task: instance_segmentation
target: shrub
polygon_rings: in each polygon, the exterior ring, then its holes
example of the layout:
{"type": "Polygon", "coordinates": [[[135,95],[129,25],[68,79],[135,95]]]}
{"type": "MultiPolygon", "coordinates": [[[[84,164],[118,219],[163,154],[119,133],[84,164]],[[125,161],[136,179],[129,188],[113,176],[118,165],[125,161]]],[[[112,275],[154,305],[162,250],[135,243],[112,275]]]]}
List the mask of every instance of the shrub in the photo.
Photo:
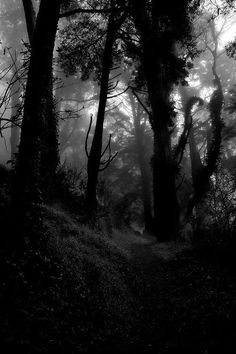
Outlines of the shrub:
{"type": "Polygon", "coordinates": [[[132,318],[131,294],[125,279],[129,268],[126,259],[110,241],[100,233],[78,224],[74,221],[72,216],[65,211],[42,205],[44,216],[44,237],[37,245],[29,240],[20,250],[16,250],[12,253],[2,252],[0,259],[2,272],[0,285],[1,313],[0,344],[3,352],[17,351],[21,349],[26,353],[67,353],[110,352],[115,347],[126,343],[132,318]]]}
{"type": "Polygon", "coordinates": [[[64,163],[57,171],[56,177],[55,190],[55,195],[56,199],[60,200],[66,206],[73,211],[73,210],[78,211],[78,209],[83,210],[84,204],[85,184],[85,180],[84,180],[82,171],[79,171],[75,168],[67,167],[64,163]]]}

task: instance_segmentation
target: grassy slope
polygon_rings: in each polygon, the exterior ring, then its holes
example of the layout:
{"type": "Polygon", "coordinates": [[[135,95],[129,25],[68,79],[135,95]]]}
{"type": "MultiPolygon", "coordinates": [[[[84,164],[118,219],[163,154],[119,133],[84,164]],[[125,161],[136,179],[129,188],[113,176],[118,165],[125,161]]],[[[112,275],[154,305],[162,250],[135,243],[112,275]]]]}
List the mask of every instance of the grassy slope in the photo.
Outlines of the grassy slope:
{"type": "Polygon", "coordinates": [[[42,353],[61,352],[70,353],[87,352],[110,349],[122,342],[126,343],[133,319],[132,298],[125,279],[129,268],[126,260],[108,238],[101,234],[79,225],[67,214],[61,210],[45,207],[44,211],[45,217],[44,225],[45,235],[44,244],[37,250],[29,243],[24,245],[23,250],[13,251],[1,251],[1,263],[0,267],[3,271],[1,278],[1,286],[0,290],[1,298],[1,348],[6,347],[6,351],[18,351],[20,346],[26,353],[42,353]]]}
{"type": "Polygon", "coordinates": [[[159,248],[131,235],[116,234],[113,239],[79,224],[69,213],[57,208],[44,207],[44,239],[40,247],[36,249],[31,243],[26,243],[21,251],[1,251],[1,262],[0,267],[2,271],[0,290],[1,302],[0,347],[2,353],[17,352],[22,349],[24,353],[71,353],[130,352],[132,348],[137,353],[176,353],[178,349],[183,353],[233,353],[233,325],[235,320],[232,314],[235,303],[236,288],[234,280],[228,271],[201,262],[188,251],[165,261],[157,255],[163,250],[163,244],[159,248]]]}

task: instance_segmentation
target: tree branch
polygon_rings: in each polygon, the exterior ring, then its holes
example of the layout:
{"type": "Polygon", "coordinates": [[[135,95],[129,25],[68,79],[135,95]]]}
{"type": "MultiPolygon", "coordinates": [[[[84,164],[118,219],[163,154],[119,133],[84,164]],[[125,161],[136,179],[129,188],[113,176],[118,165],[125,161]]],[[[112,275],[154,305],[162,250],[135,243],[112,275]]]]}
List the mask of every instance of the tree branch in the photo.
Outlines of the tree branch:
{"type": "Polygon", "coordinates": [[[111,12],[113,10],[109,9],[86,9],[78,8],[76,9],[75,9],[61,13],[59,17],[62,18],[68,17],[79,13],[96,14],[106,14],[111,12]]]}
{"type": "Polygon", "coordinates": [[[93,120],[93,116],[91,113],[90,120],[90,121],[88,129],[86,136],[85,143],[85,151],[87,158],[89,158],[88,145],[88,137],[91,130],[91,128],[93,120]]]}

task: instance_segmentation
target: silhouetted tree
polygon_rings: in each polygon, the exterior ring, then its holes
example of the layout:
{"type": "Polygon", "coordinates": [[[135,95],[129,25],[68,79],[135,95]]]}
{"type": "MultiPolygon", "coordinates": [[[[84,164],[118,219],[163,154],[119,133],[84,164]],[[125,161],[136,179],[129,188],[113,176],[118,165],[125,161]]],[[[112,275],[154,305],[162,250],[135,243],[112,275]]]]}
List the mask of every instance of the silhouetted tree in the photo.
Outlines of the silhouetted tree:
{"type": "MultiPolygon", "coordinates": [[[[211,96],[208,108],[209,108],[211,127],[208,134],[207,144],[206,161],[205,166],[201,162],[199,153],[197,150],[193,130],[190,136],[190,149],[192,168],[193,183],[194,189],[194,194],[189,203],[188,207],[187,216],[190,216],[194,207],[202,201],[209,189],[211,176],[216,170],[218,161],[219,161],[221,150],[223,125],[222,114],[222,110],[224,102],[224,98],[221,80],[217,72],[218,44],[218,38],[214,22],[210,21],[210,30],[213,41],[213,48],[208,47],[212,55],[212,66],[213,82],[215,89],[211,96]]],[[[191,114],[191,108],[189,112],[191,114]]]]}
{"type": "Polygon", "coordinates": [[[41,0],[32,41],[30,62],[24,104],[24,112],[18,158],[17,162],[16,179],[17,186],[16,191],[16,197],[25,202],[40,202],[45,195],[47,190],[49,192],[52,185],[52,180],[58,163],[57,120],[55,115],[52,91],[52,68],[53,52],[56,33],[60,10],[61,0],[53,0],[49,2],[46,0],[41,0]]]}
{"type": "MultiPolygon", "coordinates": [[[[115,16],[114,12],[115,10],[114,3],[112,0],[111,5],[112,11],[109,17],[107,28],[107,35],[104,50],[102,61],[101,84],[99,102],[97,117],[96,122],[95,130],[91,147],[88,157],[87,172],[88,176],[86,192],[86,200],[88,211],[88,213],[90,216],[96,212],[97,203],[96,192],[97,183],[99,171],[101,167],[101,161],[103,154],[102,150],[103,136],[103,128],[107,98],[109,90],[109,79],[110,71],[112,64],[112,51],[113,47],[116,37],[118,29],[122,23],[125,17],[122,15],[119,17],[115,16]]],[[[110,155],[108,159],[112,158],[110,155]]],[[[107,161],[109,164],[109,160],[107,161]]]]}
{"type": "Polygon", "coordinates": [[[154,216],[155,232],[159,240],[167,240],[176,238],[178,230],[179,218],[178,201],[177,201],[175,181],[176,175],[176,163],[173,157],[171,143],[171,135],[173,123],[174,113],[172,102],[170,97],[174,84],[184,80],[184,78],[187,74],[185,67],[186,62],[177,55],[176,44],[184,40],[191,43],[191,34],[188,7],[189,1],[185,0],[174,3],[169,1],[161,1],[161,2],[141,0],[136,1],[130,0],[130,4],[134,22],[140,37],[141,61],[146,82],[151,109],[150,119],[154,134],[154,151],[152,160],[153,174],[154,216]]]}
{"type": "MultiPolygon", "coordinates": [[[[112,159],[112,155],[108,158],[107,163],[104,159],[101,161],[104,156],[102,149],[103,141],[103,128],[108,94],[112,89],[113,83],[109,81],[110,72],[114,57],[114,45],[117,38],[117,32],[125,19],[126,13],[118,8],[117,1],[105,1],[101,3],[95,2],[93,8],[89,9],[89,5],[85,3],[80,8],[69,10],[64,15],[72,15],[77,13],[81,15],[72,25],[70,24],[61,32],[62,36],[61,45],[59,49],[59,62],[66,73],[71,75],[76,71],[78,66],[81,70],[81,76],[83,80],[88,79],[92,73],[94,79],[99,80],[100,88],[99,101],[94,133],[90,150],[86,147],[86,151],[88,156],[87,171],[87,177],[86,200],[88,215],[96,215],[97,201],[96,191],[99,171],[104,169],[112,159]],[[84,35],[83,39],[75,37],[75,31],[82,29],[84,35]],[[100,13],[101,23],[96,18],[90,17],[94,13],[100,13]],[[70,52],[77,53],[73,58],[70,52]],[[101,50],[101,41],[104,49],[101,50]],[[72,41],[67,41],[69,37],[72,41]],[[107,24],[106,28],[103,23],[107,24]]],[[[109,151],[110,141],[108,142],[106,151],[109,151]]]]}
{"type": "Polygon", "coordinates": [[[34,0],[22,0],[23,3],[25,16],[26,22],[27,31],[30,43],[32,43],[34,30],[35,29],[36,19],[36,13],[34,4],[34,0]]]}
{"type": "Polygon", "coordinates": [[[142,113],[144,115],[142,106],[136,101],[136,97],[133,94],[131,90],[129,90],[129,97],[132,111],[135,136],[136,148],[138,159],[138,164],[140,169],[141,177],[142,198],[143,202],[144,216],[144,223],[146,231],[152,231],[152,221],[153,223],[152,214],[151,189],[150,177],[149,168],[150,161],[146,159],[145,153],[147,148],[145,144],[145,133],[143,127],[141,123],[142,113]]]}

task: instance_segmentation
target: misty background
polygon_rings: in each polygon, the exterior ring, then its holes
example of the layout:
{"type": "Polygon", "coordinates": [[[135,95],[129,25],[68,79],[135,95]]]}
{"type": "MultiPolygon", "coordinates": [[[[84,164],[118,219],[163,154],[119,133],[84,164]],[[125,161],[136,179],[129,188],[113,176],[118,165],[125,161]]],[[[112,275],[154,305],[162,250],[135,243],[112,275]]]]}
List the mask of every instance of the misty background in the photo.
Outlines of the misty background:
{"type": "Polygon", "coordinates": [[[0,290],[0,352],[7,353],[21,349],[26,353],[157,353],[230,354],[235,352],[234,331],[236,320],[235,252],[236,248],[236,6],[235,0],[183,0],[179,1],[131,0],[0,0],[0,266],[2,270],[0,290]]]}

